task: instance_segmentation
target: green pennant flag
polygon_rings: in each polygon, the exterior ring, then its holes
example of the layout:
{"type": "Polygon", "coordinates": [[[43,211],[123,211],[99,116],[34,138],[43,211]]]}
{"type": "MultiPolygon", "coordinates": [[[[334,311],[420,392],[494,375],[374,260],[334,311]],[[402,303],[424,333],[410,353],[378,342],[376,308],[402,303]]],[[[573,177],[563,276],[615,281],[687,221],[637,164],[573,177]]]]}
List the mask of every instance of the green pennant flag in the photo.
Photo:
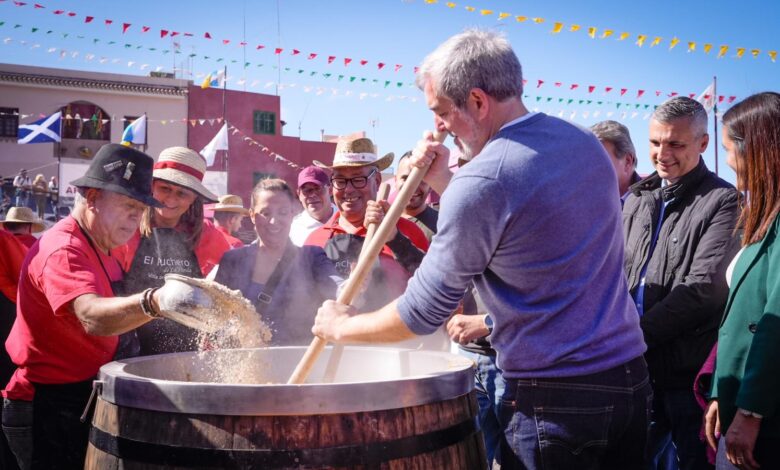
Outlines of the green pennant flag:
{"type": "Polygon", "coordinates": [[[365,83],[367,79],[363,77],[361,78],[361,82],[365,83]]]}
{"type": "Polygon", "coordinates": [[[351,76],[349,80],[350,82],[354,82],[356,78],[355,76],[351,76]]]}
{"type": "Polygon", "coordinates": [[[48,35],[48,34],[52,34],[53,32],[53,30],[49,30],[45,33],[48,35]]]}
{"type": "Polygon", "coordinates": [[[5,23],[5,21],[0,21],[0,26],[3,26],[5,23]]]}
{"type": "Polygon", "coordinates": [[[401,88],[403,86],[403,82],[397,82],[397,87],[401,88]]]}
{"type": "Polygon", "coordinates": [[[572,103],[574,101],[573,99],[569,99],[567,103],[567,105],[572,103]]]}
{"type": "Polygon", "coordinates": [[[341,81],[344,77],[344,75],[339,75],[338,77],[338,81],[341,81]]]}
{"type": "Polygon", "coordinates": [[[305,71],[303,69],[299,69],[298,72],[298,74],[301,74],[305,71]]]}
{"type": "Polygon", "coordinates": [[[69,35],[69,33],[63,33],[63,38],[67,38],[69,35]]]}
{"type": "Polygon", "coordinates": [[[167,54],[171,51],[166,49],[161,51],[163,55],[164,54],[167,54]]]}
{"type": "Polygon", "coordinates": [[[224,60],[223,58],[219,58],[215,61],[218,62],[220,62],[224,60]]]}
{"type": "Polygon", "coordinates": [[[547,101],[546,99],[547,102],[551,102],[552,98],[553,97],[547,97],[547,101]]]}
{"type": "Polygon", "coordinates": [[[79,39],[83,39],[86,38],[82,35],[78,35],[77,38],[79,39]]]}
{"type": "Polygon", "coordinates": [[[587,100],[587,104],[590,105],[592,102],[592,100],[587,100]]]}
{"type": "Polygon", "coordinates": [[[108,45],[111,45],[116,44],[116,41],[110,41],[109,40],[108,45]]]}
{"type": "Polygon", "coordinates": [[[21,27],[23,25],[17,24],[14,26],[14,29],[17,29],[21,27]]]}
{"type": "Polygon", "coordinates": [[[197,56],[197,55],[198,54],[192,53],[188,55],[190,56],[188,57],[193,58],[197,56]]]}
{"type": "Polygon", "coordinates": [[[317,72],[316,71],[312,71],[311,73],[310,71],[310,76],[314,76],[317,72]]]}
{"type": "Polygon", "coordinates": [[[137,48],[135,49],[139,50],[143,48],[143,46],[141,45],[139,45],[135,47],[137,48]]]}
{"type": "Polygon", "coordinates": [[[93,44],[97,44],[99,41],[99,39],[97,38],[93,38],[93,44]]]}
{"type": "Polygon", "coordinates": [[[644,109],[648,109],[649,108],[649,104],[645,104],[644,107],[644,109]]]}
{"type": "Polygon", "coordinates": [[[237,63],[237,60],[233,59],[235,60],[232,60],[229,62],[234,64],[237,63]]]}
{"type": "Polygon", "coordinates": [[[579,100],[578,104],[582,105],[581,104],[585,101],[583,100],[579,100]]]}
{"type": "Polygon", "coordinates": [[[636,104],[635,107],[635,109],[639,109],[640,105],[641,106],[640,104],[636,104]]]}
{"type": "Polygon", "coordinates": [[[322,75],[326,78],[330,78],[332,74],[330,73],[325,73],[322,75]]]}
{"type": "Polygon", "coordinates": [[[597,101],[598,106],[599,105],[602,105],[603,102],[601,101],[597,101]]]}
{"type": "Polygon", "coordinates": [[[621,105],[621,103],[616,103],[616,109],[619,109],[621,105]]]}
{"type": "Polygon", "coordinates": [[[542,97],[541,96],[537,96],[536,99],[537,103],[538,102],[540,101],[542,97]]]}
{"type": "Polygon", "coordinates": [[[563,98],[559,98],[558,101],[558,103],[562,103],[563,102],[563,98]]]}
{"type": "Polygon", "coordinates": [[[388,80],[389,81],[385,81],[384,87],[386,88],[391,82],[388,80]]]}
{"type": "MultiPolygon", "coordinates": [[[[206,60],[211,59],[209,58],[211,57],[207,56],[202,57],[205,59],[203,60],[206,60]]],[[[150,50],[153,50],[153,48],[150,48],[150,50]]]]}
{"type": "Polygon", "coordinates": [[[249,62],[245,62],[244,64],[244,68],[246,68],[250,66],[252,64],[249,62]]]}
{"type": "Polygon", "coordinates": [[[290,68],[289,67],[285,67],[284,70],[285,72],[289,72],[290,70],[290,68]]]}
{"type": "Polygon", "coordinates": [[[34,33],[38,31],[38,28],[34,27],[32,29],[31,27],[31,32],[34,33]]]}
{"type": "Polygon", "coordinates": [[[257,64],[257,67],[261,67],[265,64],[259,63],[261,64],[257,64]]]}
{"type": "Polygon", "coordinates": [[[378,79],[373,79],[372,82],[376,84],[379,83],[378,79]]]}
{"type": "Polygon", "coordinates": [[[128,43],[124,44],[125,49],[126,48],[128,48],[132,47],[131,44],[126,44],[128,43]]]}

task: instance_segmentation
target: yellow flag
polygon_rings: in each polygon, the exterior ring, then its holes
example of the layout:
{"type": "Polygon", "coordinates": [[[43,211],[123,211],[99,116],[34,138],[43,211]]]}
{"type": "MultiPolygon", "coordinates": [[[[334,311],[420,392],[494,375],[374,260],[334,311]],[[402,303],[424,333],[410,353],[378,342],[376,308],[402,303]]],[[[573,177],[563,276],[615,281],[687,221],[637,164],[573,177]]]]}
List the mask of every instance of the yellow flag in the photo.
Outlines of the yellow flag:
{"type": "Polygon", "coordinates": [[[751,53],[755,59],[756,58],[757,58],[760,53],[760,50],[758,49],[753,49],[752,48],[751,53]]]}
{"type": "Polygon", "coordinates": [[[611,36],[614,32],[614,30],[609,29],[605,29],[607,30],[604,30],[601,36],[601,39],[605,39],[611,36]]]}
{"type": "Polygon", "coordinates": [[[492,10],[488,10],[484,9],[480,11],[481,15],[485,16],[489,15],[492,15],[494,12],[492,10]]]}
{"type": "Polygon", "coordinates": [[[446,2],[446,6],[450,8],[452,8],[456,7],[456,4],[452,2],[448,2],[447,4],[446,2]]]}
{"type": "Polygon", "coordinates": [[[622,32],[619,37],[619,40],[624,40],[630,36],[630,33],[626,32],[622,32]]]}
{"type": "Polygon", "coordinates": [[[526,16],[517,16],[515,17],[518,23],[519,22],[523,22],[527,21],[528,17],[526,16]]]}
{"type": "Polygon", "coordinates": [[[743,47],[741,48],[737,48],[737,52],[736,54],[737,58],[742,58],[745,52],[745,48],[743,47]]]}
{"type": "Polygon", "coordinates": [[[639,36],[638,34],[638,40],[637,38],[636,45],[638,45],[640,47],[642,47],[644,43],[647,38],[647,36],[645,35],[640,34],[639,36]]]}
{"type": "Polygon", "coordinates": [[[556,34],[560,33],[563,27],[563,23],[557,22],[556,22],[551,32],[551,33],[556,34]]]}
{"type": "Polygon", "coordinates": [[[571,24],[570,30],[571,32],[575,32],[581,29],[581,26],[579,25],[573,24],[572,26],[571,24]]]}
{"type": "Polygon", "coordinates": [[[777,58],[778,52],[774,50],[770,51],[768,51],[768,54],[773,62],[775,62],[777,58]]]}
{"type": "Polygon", "coordinates": [[[535,23],[540,24],[544,22],[544,19],[539,17],[532,18],[535,23]]]}
{"type": "Polygon", "coordinates": [[[703,45],[703,49],[706,54],[709,54],[713,46],[711,46],[713,45],[708,43],[703,45]]]}
{"type": "Polygon", "coordinates": [[[696,48],[696,43],[694,42],[688,42],[688,48],[687,52],[694,52],[696,48]]]}
{"type": "Polygon", "coordinates": [[[500,20],[502,20],[512,15],[510,13],[506,13],[502,12],[503,13],[499,13],[498,18],[500,20]]]}
{"type": "Polygon", "coordinates": [[[680,41],[677,37],[673,37],[673,38],[670,42],[670,46],[669,48],[670,50],[674,48],[680,41]]]}
{"type": "Polygon", "coordinates": [[[434,4],[438,2],[438,0],[425,0],[426,3],[430,4],[434,4]]]}
{"type": "Polygon", "coordinates": [[[719,52],[717,58],[721,58],[725,55],[729,48],[729,46],[727,45],[722,45],[721,47],[720,45],[719,52]]]}
{"type": "Polygon", "coordinates": [[[662,37],[655,37],[652,42],[651,41],[650,47],[653,47],[659,45],[662,40],[662,37]]]}
{"type": "Polygon", "coordinates": [[[465,9],[470,12],[474,12],[475,10],[475,8],[470,6],[466,6],[465,9]]]}
{"type": "Polygon", "coordinates": [[[597,28],[593,27],[589,27],[588,30],[588,34],[592,39],[595,38],[597,28]]]}

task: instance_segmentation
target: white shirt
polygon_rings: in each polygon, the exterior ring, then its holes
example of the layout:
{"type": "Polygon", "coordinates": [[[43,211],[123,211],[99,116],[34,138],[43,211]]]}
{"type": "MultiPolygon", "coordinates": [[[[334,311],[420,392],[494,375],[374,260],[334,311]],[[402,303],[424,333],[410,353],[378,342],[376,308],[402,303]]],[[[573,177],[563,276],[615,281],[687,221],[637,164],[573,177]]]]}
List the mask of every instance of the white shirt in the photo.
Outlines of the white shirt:
{"type": "MultiPolygon", "coordinates": [[[[316,229],[325,224],[311,216],[305,208],[304,210],[293,218],[291,225],[289,237],[295,246],[302,246],[310,234],[316,229]]],[[[331,203],[331,216],[337,209],[335,205],[331,203]]]]}

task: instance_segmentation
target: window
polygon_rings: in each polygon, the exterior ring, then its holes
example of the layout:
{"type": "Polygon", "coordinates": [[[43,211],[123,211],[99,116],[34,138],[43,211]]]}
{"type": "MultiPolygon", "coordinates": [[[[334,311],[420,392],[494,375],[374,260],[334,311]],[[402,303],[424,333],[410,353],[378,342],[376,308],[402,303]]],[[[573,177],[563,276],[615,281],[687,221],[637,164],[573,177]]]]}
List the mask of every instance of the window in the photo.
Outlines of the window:
{"type": "Polygon", "coordinates": [[[79,101],[70,103],[62,108],[63,119],[62,138],[67,139],[76,139],[110,141],[110,117],[106,112],[96,105],[87,102],[79,101]]]}
{"type": "Polygon", "coordinates": [[[275,113],[260,111],[254,111],[253,120],[253,130],[255,134],[268,134],[272,135],[275,134],[275,128],[276,120],[275,113]]]}
{"type": "Polygon", "coordinates": [[[0,138],[16,138],[18,134],[19,116],[19,112],[18,108],[0,108],[0,138]]]}

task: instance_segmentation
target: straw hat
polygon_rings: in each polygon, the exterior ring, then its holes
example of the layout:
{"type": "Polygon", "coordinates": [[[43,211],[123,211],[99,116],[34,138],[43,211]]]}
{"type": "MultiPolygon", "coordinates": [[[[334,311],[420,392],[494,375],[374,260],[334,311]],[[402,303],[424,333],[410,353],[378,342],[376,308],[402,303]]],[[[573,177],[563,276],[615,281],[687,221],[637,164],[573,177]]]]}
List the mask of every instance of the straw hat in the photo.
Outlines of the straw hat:
{"type": "Polygon", "coordinates": [[[239,213],[245,216],[249,215],[249,210],[243,207],[243,201],[241,197],[236,195],[227,194],[219,197],[219,202],[213,206],[213,211],[218,212],[232,212],[239,213]]]}
{"type": "Polygon", "coordinates": [[[184,147],[170,147],[163,150],[154,166],[153,174],[153,178],[167,181],[192,190],[201,196],[209,202],[216,202],[219,198],[209,191],[202,183],[206,168],[206,162],[203,157],[191,149],[184,147]]]}
{"type": "Polygon", "coordinates": [[[315,165],[321,168],[331,169],[341,167],[359,167],[371,165],[377,167],[380,172],[392,164],[395,155],[391,152],[380,158],[378,156],[373,142],[368,138],[358,138],[350,140],[342,140],[337,143],[333,164],[330,166],[316,160],[312,161],[315,165]]]}
{"type": "Polygon", "coordinates": [[[37,233],[43,231],[46,227],[42,220],[38,219],[31,209],[27,207],[11,207],[8,211],[4,221],[0,221],[0,225],[8,222],[21,223],[28,223],[32,224],[32,231],[37,233]]]}

